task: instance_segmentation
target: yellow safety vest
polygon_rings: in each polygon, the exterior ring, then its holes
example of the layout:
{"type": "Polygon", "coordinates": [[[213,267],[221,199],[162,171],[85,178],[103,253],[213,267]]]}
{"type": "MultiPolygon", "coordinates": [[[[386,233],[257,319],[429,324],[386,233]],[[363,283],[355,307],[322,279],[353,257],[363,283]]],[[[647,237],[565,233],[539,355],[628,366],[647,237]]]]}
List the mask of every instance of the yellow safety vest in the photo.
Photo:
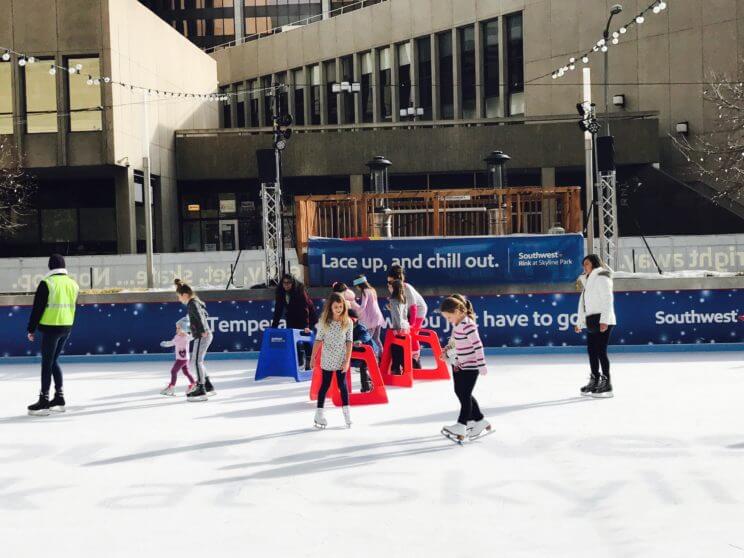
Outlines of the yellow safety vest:
{"type": "Polygon", "coordinates": [[[46,326],[72,326],[74,322],[76,304],[79,288],[76,282],[67,275],[60,274],[47,277],[44,280],[48,288],[49,294],[47,305],[39,323],[46,326]]]}

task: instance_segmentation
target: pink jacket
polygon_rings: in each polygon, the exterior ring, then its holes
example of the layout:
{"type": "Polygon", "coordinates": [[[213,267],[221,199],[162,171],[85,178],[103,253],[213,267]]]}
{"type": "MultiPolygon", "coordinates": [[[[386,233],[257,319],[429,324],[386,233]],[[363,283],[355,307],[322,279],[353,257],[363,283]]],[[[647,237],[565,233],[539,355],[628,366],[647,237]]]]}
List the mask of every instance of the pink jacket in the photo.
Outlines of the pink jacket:
{"type": "Polygon", "coordinates": [[[364,289],[361,299],[361,303],[359,307],[359,321],[368,329],[372,329],[383,326],[385,322],[378,301],[377,295],[375,289],[364,289]]]}
{"type": "Polygon", "coordinates": [[[164,341],[160,343],[161,347],[175,347],[176,360],[189,360],[189,349],[192,338],[190,334],[176,334],[171,341],[164,341]]]}
{"type": "Polygon", "coordinates": [[[360,311],[360,307],[356,300],[355,292],[350,289],[348,289],[342,293],[340,293],[345,300],[348,304],[349,308],[353,309],[358,312],[360,311]]]}

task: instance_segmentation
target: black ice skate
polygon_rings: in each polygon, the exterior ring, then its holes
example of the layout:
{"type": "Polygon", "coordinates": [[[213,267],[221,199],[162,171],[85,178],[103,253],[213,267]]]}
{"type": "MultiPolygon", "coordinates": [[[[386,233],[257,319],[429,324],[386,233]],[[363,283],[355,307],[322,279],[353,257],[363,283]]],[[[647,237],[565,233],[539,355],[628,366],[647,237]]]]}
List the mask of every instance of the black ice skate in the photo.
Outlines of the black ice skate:
{"type": "Polygon", "coordinates": [[[204,388],[208,397],[211,397],[217,394],[217,393],[209,378],[207,376],[205,383],[204,388]]]}
{"type": "Polygon", "coordinates": [[[599,381],[599,376],[591,376],[589,383],[581,388],[580,392],[582,396],[590,396],[596,389],[598,385],[599,381]]]}
{"type": "Polygon", "coordinates": [[[48,396],[44,394],[40,394],[38,402],[27,407],[29,416],[47,416],[50,414],[49,407],[49,401],[48,396]]]}
{"type": "Polygon", "coordinates": [[[203,385],[199,384],[195,389],[187,394],[187,401],[194,402],[207,401],[208,397],[207,393],[203,385]]]}
{"type": "Polygon", "coordinates": [[[599,398],[612,398],[613,396],[612,386],[610,380],[603,376],[599,381],[597,388],[590,394],[592,397],[599,398]]]}
{"type": "Polygon", "coordinates": [[[49,403],[49,411],[53,413],[64,413],[66,410],[66,405],[64,397],[61,392],[56,392],[54,397],[49,403]]]}

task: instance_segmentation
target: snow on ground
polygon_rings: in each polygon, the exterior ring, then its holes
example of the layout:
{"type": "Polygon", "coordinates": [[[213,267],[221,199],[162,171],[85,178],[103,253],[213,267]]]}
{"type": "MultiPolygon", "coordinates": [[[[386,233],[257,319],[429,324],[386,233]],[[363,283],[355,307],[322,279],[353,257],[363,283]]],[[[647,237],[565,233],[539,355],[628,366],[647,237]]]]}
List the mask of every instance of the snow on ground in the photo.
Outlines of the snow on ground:
{"type": "Polygon", "coordinates": [[[207,403],[187,403],[183,397],[167,399],[156,394],[167,381],[168,362],[65,365],[68,413],[40,419],[24,415],[38,388],[36,365],[0,365],[0,539],[3,556],[140,556],[351,556],[660,557],[744,556],[744,499],[742,401],[744,393],[744,362],[738,353],[615,355],[614,400],[593,400],[576,396],[587,375],[582,355],[490,357],[490,374],[480,380],[476,394],[496,433],[461,448],[438,434],[442,425],[455,421],[457,405],[449,382],[417,383],[413,389],[391,389],[389,405],[352,408],[354,428],[343,430],[340,410],[329,407],[329,430],[312,429],[313,409],[306,396],[309,385],[280,379],[252,382],[255,361],[215,361],[210,364],[218,395],[207,403]]]}

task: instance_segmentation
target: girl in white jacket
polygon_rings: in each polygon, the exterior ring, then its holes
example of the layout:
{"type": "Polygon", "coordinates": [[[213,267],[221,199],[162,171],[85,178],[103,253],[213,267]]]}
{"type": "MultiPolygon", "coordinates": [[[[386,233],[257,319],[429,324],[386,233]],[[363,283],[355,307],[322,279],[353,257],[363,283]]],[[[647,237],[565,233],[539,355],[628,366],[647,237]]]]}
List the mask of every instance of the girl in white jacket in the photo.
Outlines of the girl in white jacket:
{"type": "Polygon", "coordinates": [[[607,352],[611,332],[616,323],[613,289],[612,271],[604,265],[600,258],[593,253],[584,258],[583,262],[584,272],[578,280],[583,290],[580,297],[578,311],[579,320],[575,332],[580,333],[585,327],[588,331],[587,340],[587,346],[591,371],[591,377],[589,383],[581,389],[581,394],[597,397],[613,397],[610,376],[610,364],[607,352]],[[600,365],[602,373],[600,376],[600,365]]]}

